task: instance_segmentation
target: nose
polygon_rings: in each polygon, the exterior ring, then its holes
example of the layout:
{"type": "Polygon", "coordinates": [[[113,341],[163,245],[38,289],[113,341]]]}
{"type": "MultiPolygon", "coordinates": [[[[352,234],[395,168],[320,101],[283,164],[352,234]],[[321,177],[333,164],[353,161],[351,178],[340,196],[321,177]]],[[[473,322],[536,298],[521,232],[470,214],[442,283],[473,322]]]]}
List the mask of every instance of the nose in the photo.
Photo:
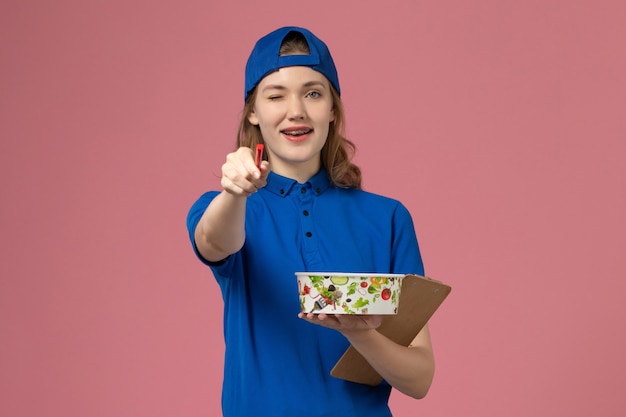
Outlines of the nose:
{"type": "Polygon", "coordinates": [[[300,97],[292,97],[289,101],[287,118],[290,120],[300,120],[305,118],[306,113],[303,101],[300,97]]]}

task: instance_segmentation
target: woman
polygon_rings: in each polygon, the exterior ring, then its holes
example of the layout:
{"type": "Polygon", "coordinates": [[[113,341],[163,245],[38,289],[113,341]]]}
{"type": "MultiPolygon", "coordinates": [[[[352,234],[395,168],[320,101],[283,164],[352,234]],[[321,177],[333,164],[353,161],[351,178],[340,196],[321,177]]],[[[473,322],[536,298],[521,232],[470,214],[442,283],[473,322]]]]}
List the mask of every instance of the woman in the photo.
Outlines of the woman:
{"type": "Polygon", "coordinates": [[[361,190],[361,171],[349,161],[355,146],[343,136],[344,117],[336,68],[326,45],[307,29],[284,26],[257,41],[246,65],[245,98],[236,151],[228,155],[222,168],[221,191],[206,192],[191,208],[186,222],[197,257],[210,267],[221,289],[224,301],[224,331],[226,347],[222,402],[223,416],[391,416],[388,403],[391,386],[416,399],[425,396],[433,379],[434,361],[428,328],[423,328],[409,347],[398,345],[376,331],[381,322],[381,316],[303,314],[300,310],[294,271],[318,271],[423,274],[423,267],[411,216],[400,202],[361,190]],[[351,343],[385,379],[379,386],[368,386],[333,378],[329,372],[351,343]],[[253,150],[258,143],[265,146],[267,159],[256,165],[253,150]]]}

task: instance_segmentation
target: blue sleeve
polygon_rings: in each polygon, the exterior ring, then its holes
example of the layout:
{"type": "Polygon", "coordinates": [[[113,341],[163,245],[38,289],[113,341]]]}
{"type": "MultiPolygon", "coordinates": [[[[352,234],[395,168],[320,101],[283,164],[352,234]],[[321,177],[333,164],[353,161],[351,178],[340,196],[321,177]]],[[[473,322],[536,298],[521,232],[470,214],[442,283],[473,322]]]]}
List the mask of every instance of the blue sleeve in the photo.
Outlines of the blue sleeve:
{"type": "Polygon", "coordinates": [[[409,211],[399,202],[394,214],[392,221],[393,238],[392,257],[392,272],[397,273],[424,275],[424,267],[418,243],[413,221],[409,211]]]}
{"type": "Polygon", "coordinates": [[[198,251],[195,241],[195,230],[200,220],[206,209],[211,202],[220,192],[212,191],[204,194],[193,204],[188,213],[187,218],[187,227],[191,244],[196,255],[200,261],[209,266],[213,266],[221,262],[212,262],[205,260],[198,251]]]}

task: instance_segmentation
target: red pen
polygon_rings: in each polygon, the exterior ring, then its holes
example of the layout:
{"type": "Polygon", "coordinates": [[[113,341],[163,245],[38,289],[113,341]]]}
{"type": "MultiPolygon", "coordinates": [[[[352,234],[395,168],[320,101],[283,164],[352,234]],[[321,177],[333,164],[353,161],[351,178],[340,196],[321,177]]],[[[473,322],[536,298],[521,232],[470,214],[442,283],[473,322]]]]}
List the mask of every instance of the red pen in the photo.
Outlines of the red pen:
{"type": "Polygon", "coordinates": [[[263,156],[264,146],[263,144],[257,144],[256,149],[255,163],[258,168],[260,169],[260,167],[262,160],[263,156]]]}

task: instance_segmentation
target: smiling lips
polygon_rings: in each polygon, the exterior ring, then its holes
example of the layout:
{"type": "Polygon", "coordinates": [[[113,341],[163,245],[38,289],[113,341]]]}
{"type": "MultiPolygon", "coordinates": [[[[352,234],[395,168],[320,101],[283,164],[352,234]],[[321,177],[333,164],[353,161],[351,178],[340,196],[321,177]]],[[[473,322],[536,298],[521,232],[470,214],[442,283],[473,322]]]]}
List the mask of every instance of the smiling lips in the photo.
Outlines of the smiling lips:
{"type": "Polygon", "coordinates": [[[282,130],[281,132],[286,139],[292,142],[300,142],[305,140],[314,129],[304,126],[296,126],[292,127],[282,130]]]}

